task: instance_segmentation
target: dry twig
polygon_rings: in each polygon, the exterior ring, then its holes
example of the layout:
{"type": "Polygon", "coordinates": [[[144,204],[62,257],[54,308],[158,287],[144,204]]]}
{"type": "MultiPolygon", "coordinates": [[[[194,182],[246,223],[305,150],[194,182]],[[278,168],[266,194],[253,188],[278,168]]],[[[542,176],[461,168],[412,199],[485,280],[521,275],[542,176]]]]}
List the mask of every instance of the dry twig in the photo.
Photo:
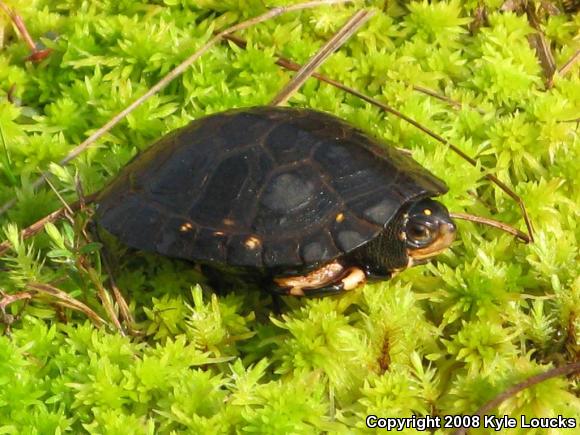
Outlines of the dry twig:
{"type": "Polygon", "coordinates": [[[297,73],[294,77],[278,94],[270,103],[273,106],[285,104],[294,92],[296,92],[302,85],[327,58],[342,45],[363,25],[374,15],[374,11],[362,10],[355,13],[335,35],[325,44],[321,48],[297,73]]]}
{"type": "Polygon", "coordinates": [[[564,76],[571,71],[574,66],[578,61],[580,58],[580,50],[577,50],[571,57],[558,71],[558,72],[560,76],[564,76]]]}
{"type": "Polygon", "coordinates": [[[535,6],[533,2],[528,2],[525,7],[525,11],[530,25],[537,32],[528,36],[529,43],[535,50],[545,76],[546,84],[547,89],[551,87],[553,80],[554,73],[556,72],[556,63],[550,47],[550,44],[541,27],[540,20],[535,9],[535,6]]]}
{"type": "MultiPolygon", "coordinates": [[[[553,377],[564,376],[580,372],[580,362],[577,361],[564,366],[551,369],[543,373],[530,377],[523,381],[507,389],[488,402],[478,409],[474,415],[481,416],[488,414],[506,400],[520,392],[537,384],[545,381],[553,377]]],[[[453,435],[465,435],[467,432],[467,428],[459,428],[453,435]]]]}
{"type": "MultiPolygon", "coordinates": [[[[20,232],[20,237],[23,239],[27,239],[42,231],[47,223],[56,221],[63,217],[67,211],[67,208],[63,206],[59,209],[42,218],[20,232]]],[[[6,240],[0,243],[0,256],[4,255],[11,247],[10,242],[6,240]]],[[[80,207],[79,201],[67,206],[72,212],[77,211],[80,207]]],[[[96,198],[97,194],[92,194],[85,198],[85,202],[92,202],[96,198]]]]}
{"type": "Polygon", "coordinates": [[[526,243],[530,242],[527,234],[502,222],[492,219],[459,212],[451,212],[450,216],[455,219],[466,220],[472,222],[481,224],[493,227],[501,230],[512,235],[517,238],[526,243]]]}
{"type": "Polygon", "coordinates": [[[39,62],[49,56],[53,49],[48,48],[42,49],[38,48],[27,29],[27,28],[22,17],[0,0],[0,7],[11,19],[31,53],[26,59],[35,62],[39,62]]]}
{"type": "Polygon", "coordinates": [[[7,294],[4,290],[0,289],[0,323],[5,325],[3,333],[6,335],[10,334],[12,325],[20,315],[25,307],[32,297],[32,294],[29,292],[20,292],[13,294],[7,294]],[[7,313],[6,309],[8,305],[12,304],[19,301],[24,301],[23,307],[22,307],[17,315],[14,315],[7,313]]]}

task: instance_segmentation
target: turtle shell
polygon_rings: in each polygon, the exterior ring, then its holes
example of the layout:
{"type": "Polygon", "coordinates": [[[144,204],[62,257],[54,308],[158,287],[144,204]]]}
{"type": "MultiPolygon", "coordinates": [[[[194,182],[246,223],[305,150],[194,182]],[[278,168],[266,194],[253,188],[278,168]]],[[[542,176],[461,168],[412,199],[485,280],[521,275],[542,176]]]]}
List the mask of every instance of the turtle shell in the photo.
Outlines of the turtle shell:
{"type": "Polygon", "coordinates": [[[407,155],[389,145],[380,143],[337,117],[315,110],[274,107],[255,107],[224,112],[193,121],[185,127],[168,134],[132,160],[99,196],[96,217],[99,224],[130,247],[193,261],[214,262],[226,265],[283,270],[307,270],[348,253],[376,237],[409,201],[441,194],[447,191],[446,185],[407,155]]]}

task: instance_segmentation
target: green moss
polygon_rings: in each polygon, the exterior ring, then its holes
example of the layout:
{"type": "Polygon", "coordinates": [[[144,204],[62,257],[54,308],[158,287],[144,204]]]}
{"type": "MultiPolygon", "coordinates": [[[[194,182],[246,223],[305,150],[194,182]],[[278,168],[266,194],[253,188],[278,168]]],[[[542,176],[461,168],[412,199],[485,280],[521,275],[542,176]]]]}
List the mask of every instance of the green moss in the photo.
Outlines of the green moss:
{"type": "MultiPolygon", "coordinates": [[[[271,316],[269,298],[259,290],[242,288],[229,295],[217,295],[201,289],[204,277],[190,265],[132,251],[105,239],[115,255],[114,274],[118,286],[127,298],[141,335],[130,339],[107,327],[97,329],[80,313],[52,305],[49,297],[31,301],[11,327],[12,336],[0,336],[0,433],[225,433],[244,432],[267,433],[363,432],[366,414],[389,416],[468,414],[511,385],[551,367],[578,358],[580,333],[579,222],[580,189],[577,182],[580,158],[576,125],[580,104],[578,65],[546,91],[544,76],[527,37],[533,32],[525,16],[499,12],[502,0],[438,2],[375,2],[378,14],[320,68],[325,74],[390,104],[450,140],[521,195],[536,229],[536,243],[526,246],[495,230],[460,222],[458,242],[435,263],[405,271],[389,282],[368,285],[339,298],[285,301],[282,317],[271,316]],[[487,4],[489,23],[472,34],[468,28],[474,8],[487,4]],[[426,86],[461,103],[458,108],[412,89],[426,86]]],[[[65,199],[75,201],[77,176],[87,194],[101,189],[134,154],[165,133],[209,112],[267,103],[292,75],[274,64],[276,52],[302,63],[363,3],[288,14],[245,31],[248,48],[243,50],[230,43],[217,46],[64,169],[53,164],[210,38],[212,31],[265,11],[262,1],[12,0],[34,38],[55,51],[39,65],[25,62],[27,48],[3,15],[0,24],[4,37],[0,54],[0,203],[16,197],[16,206],[0,218],[1,232],[15,247],[0,260],[0,289],[11,295],[25,290],[30,282],[49,283],[85,303],[106,319],[95,284],[110,285],[98,254],[100,245],[85,242],[80,234],[91,213],[78,211],[73,222],[60,221],[30,240],[19,240],[17,231],[61,206],[52,189],[32,190],[32,181],[43,171],[50,171],[52,183],[65,199]]],[[[457,156],[410,125],[328,85],[310,78],[289,103],[329,111],[378,136],[410,150],[417,161],[447,181],[451,191],[442,198],[451,210],[490,216],[524,229],[518,205],[457,156]]],[[[580,417],[577,381],[561,378],[539,384],[502,403],[496,414],[580,417]]],[[[579,18],[563,14],[547,18],[544,27],[559,67],[578,49],[579,18]]],[[[23,302],[9,305],[7,314],[18,315],[23,302]]]]}

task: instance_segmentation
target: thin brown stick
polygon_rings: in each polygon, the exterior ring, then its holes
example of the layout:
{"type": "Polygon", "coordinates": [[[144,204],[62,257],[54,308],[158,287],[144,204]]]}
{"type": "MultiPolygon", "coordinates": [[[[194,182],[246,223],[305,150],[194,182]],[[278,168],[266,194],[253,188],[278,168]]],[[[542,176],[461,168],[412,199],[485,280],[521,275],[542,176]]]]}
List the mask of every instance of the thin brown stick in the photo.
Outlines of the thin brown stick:
{"type": "MultiPolygon", "coordinates": [[[[462,105],[461,103],[450,98],[444,95],[438,93],[431,89],[422,86],[412,85],[413,90],[420,92],[432,97],[440,100],[456,108],[460,109],[462,105]]],[[[476,109],[481,112],[484,113],[482,109],[476,109]]]]}
{"type": "Polygon", "coordinates": [[[527,234],[502,222],[492,219],[459,212],[453,212],[449,215],[455,219],[459,219],[473,222],[493,227],[501,230],[514,236],[519,239],[525,243],[529,243],[530,242],[529,238],[527,234]]]}
{"type": "Polygon", "coordinates": [[[135,326],[135,322],[134,318],[126,301],[122,293],[116,284],[116,283],[111,275],[109,277],[109,281],[113,292],[113,296],[118,307],[121,317],[126,325],[130,333],[130,335],[134,336],[139,335],[137,330],[135,326]]]}
{"type": "Polygon", "coordinates": [[[4,331],[3,331],[5,335],[10,335],[11,331],[11,326],[21,314],[30,300],[31,300],[33,296],[31,292],[24,291],[13,294],[8,294],[0,288],[0,324],[5,324],[4,331]],[[6,306],[19,301],[24,301],[24,302],[17,315],[13,315],[6,312],[6,306]]]}
{"type": "MultiPolygon", "coordinates": [[[[551,369],[545,372],[530,377],[519,383],[514,385],[498,395],[478,409],[474,415],[483,416],[499,406],[501,403],[520,392],[537,384],[545,381],[553,377],[564,376],[580,372],[580,362],[574,362],[563,366],[551,369]]],[[[463,427],[457,430],[453,435],[465,435],[468,429],[463,427]]]]}
{"type": "MultiPolygon", "coordinates": [[[[273,8],[263,14],[225,29],[213,37],[190,56],[171,71],[162,79],[136,100],[112,118],[104,125],[92,134],[84,141],[68,153],[64,158],[60,160],[59,164],[64,165],[74,159],[105,134],[109,131],[129,114],[146,101],[165,87],[172,81],[179,76],[212,47],[226,36],[235,32],[246,29],[255,25],[266,21],[283,14],[320,6],[341,4],[350,2],[352,0],[318,0],[281,7],[273,8]]],[[[8,210],[17,202],[14,197],[0,207],[0,216],[8,210]]],[[[41,176],[32,183],[32,188],[36,189],[44,184],[46,180],[44,176],[41,176]]]]}
{"type": "Polygon", "coordinates": [[[550,47],[550,44],[541,27],[540,20],[537,15],[534,2],[527,2],[525,6],[525,10],[530,26],[535,29],[536,33],[528,35],[529,44],[535,49],[537,57],[539,61],[545,76],[546,87],[550,88],[552,85],[554,73],[556,72],[556,63],[550,47]]]}
{"type": "MultiPolygon", "coordinates": [[[[463,107],[463,103],[454,100],[444,95],[440,94],[433,90],[423,86],[413,85],[413,90],[420,92],[444,102],[448,104],[457,109],[461,109],[463,107]]],[[[486,111],[472,104],[467,103],[467,106],[481,114],[486,114],[486,111]]]]}
{"type": "Polygon", "coordinates": [[[528,36],[529,44],[535,49],[537,57],[544,73],[546,83],[548,88],[551,87],[553,80],[554,73],[556,72],[556,67],[555,60],[550,48],[550,44],[544,34],[537,29],[537,33],[528,36]]]}
{"type": "MultiPolygon", "coordinates": [[[[56,221],[64,215],[65,208],[62,207],[37,221],[25,229],[21,231],[20,236],[24,239],[31,237],[41,231],[47,223],[56,221]]],[[[12,247],[11,243],[7,239],[0,244],[0,256],[7,252],[12,247]]]]}
{"type": "MultiPolygon", "coordinates": [[[[420,123],[385,104],[380,102],[357,91],[357,95],[364,100],[373,104],[385,111],[391,113],[404,120],[425,133],[441,143],[447,146],[457,154],[473,166],[477,168],[477,161],[466,154],[460,148],[448,141],[438,134],[420,124],[420,123]]],[[[523,200],[510,188],[503,182],[493,174],[485,174],[484,177],[490,180],[515,201],[518,205],[521,211],[528,233],[527,238],[528,242],[534,242],[533,231],[533,227],[523,200]]]]}
{"type": "Polygon", "coordinates": [[[564,120],[558,120],[555,122],[564,123],[578,123],[580,122],[580,118],[574,118],[576,119],[564,120]]]}
{"type": "MultiPolygon", "coordinates": [[[[73,215],[73,211],[70,206],[65,200],[52,183],[49,179],[48,176],[44,175],[47,183],[51,189],[55,193],[57,197],[63,205],[63,207],[69,214],[71,216],[73,215]]],[[[82,201],[79,201],[79,205],[82,204],[82,201]]]]}
{"type": "MultiPolygon", "coordinates": [[[[379,101],[365,95],[353,89],[351,89],[355,95],[368,102],[375,105],[383,110],[396,116],[404,120],[433,138],[443,144],[446,145],[457,154],[473,166],[477,168],[477,161],[466,154],[460,148],[448,141],[438,134],[434,132],[408,116],[379,101]]],[[[490,180],[515,201],[519,206],[525,222],[528,233],[528,242],[533,242],[533,227],[528,215],[527,210],[523,201],[514,191],[493,174],[485,174],[484,177],[490,180]]]]}
{"type": "Polygon", "coordinates": [[[86,206],[86,199],[83,188],[78,171],[78,169],[75,173],[74,181],[75,183],[75,189],[77,196],[79,199],[79,209],[83,212],[86,206]]]}
{"type": "Polygon", "coordinates": [[[580,50],[579,48],[572,56],[558,71],[560,76],[563,76],[567,74],[573,67],[577,62],[580,57],[580,50]]]}
{"type": "Polygon", "coordinates": [[[0,7],[9,17],[13,22],[19,33],[31,52],[36,52],[36,45],[33,40],[28,31],[22,19],[14,10],[9,7],[2,1],[0,1],[0,7]]]}
{"type": "Polygon", "coordinates": [[[13,294],[9,294],[0,289],[0,313],[4,314],[7,306],[13,303],[23,300],[28,300],[32,298],[32,294],[29,292],[21,292],[13,294]]]}
{"type": "MultiPolygon", "coordinates": [[[[35,235],[44,229],[45,225],[50,222],[54,222],[62,218],[67,210],[65,207],[61,207],[61,208],[40,219],[28,227],[21,231],[20,236],[23,239],[27,239],[35,235]]],[[[9,241],[6,240],[0,243],[0,256],[4,255],[12,247],[9,241]]],[[[74,212],[80,208],[79,202],[76,202],[69,205],[70,209],[74,212]]],[[[85,198],[85,202],[92,202],[96,198],[97,194],[93,194],[85,198]]]]}
{"type": "Polygon", "coordinates": [[[309,60],[297,73],[293,78],[274,98],[270,104],[274,106],[285,104],[288,100],[326,59],[341,46],[363,25],[374,15],[374,11],[366,10],[360,10],[353,15],[337,33],[312,56],[309,60]]]}
{"type": "Polygon", "coordinates": [[[0,1],[0,7],[10,18],[14,24],[22,38],[28,47],[31,53],[26,59],[35,62],[39,62],[48,56],[53,50],[49,48],[39,49],[30,35],[22,17],[9,7],[2,1],[0,1]]]}

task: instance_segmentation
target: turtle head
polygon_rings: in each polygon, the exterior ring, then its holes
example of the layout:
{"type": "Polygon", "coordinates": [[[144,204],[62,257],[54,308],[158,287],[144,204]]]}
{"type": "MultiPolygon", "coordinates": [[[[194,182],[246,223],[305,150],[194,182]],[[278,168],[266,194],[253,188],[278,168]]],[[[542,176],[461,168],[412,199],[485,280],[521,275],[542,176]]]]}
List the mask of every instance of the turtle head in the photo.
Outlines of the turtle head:
{"type": "Polygon", "coordinates": [[[423,263],[428,259],[438,254],[450,246],[455,238],[456,231],[456,227],[452,220],[446,207],[440,203],[429,198],[419,200],[411,205],[406,214],[403,223],[401,238],[405,241],[407,256],[412,264],[419,264],[423,263]]]}
{"type": "Polygon", "coordinates": [[[364,269],[369,279],[383,279],[409,267],[424,263],[450,246],[455,237],[456,229],[447,209],[440,203],[431,199],[421,199],[410,203],[401,211],[396,216],[377,237],[354,251],[352,255],[355,263],[364,269]]]}

